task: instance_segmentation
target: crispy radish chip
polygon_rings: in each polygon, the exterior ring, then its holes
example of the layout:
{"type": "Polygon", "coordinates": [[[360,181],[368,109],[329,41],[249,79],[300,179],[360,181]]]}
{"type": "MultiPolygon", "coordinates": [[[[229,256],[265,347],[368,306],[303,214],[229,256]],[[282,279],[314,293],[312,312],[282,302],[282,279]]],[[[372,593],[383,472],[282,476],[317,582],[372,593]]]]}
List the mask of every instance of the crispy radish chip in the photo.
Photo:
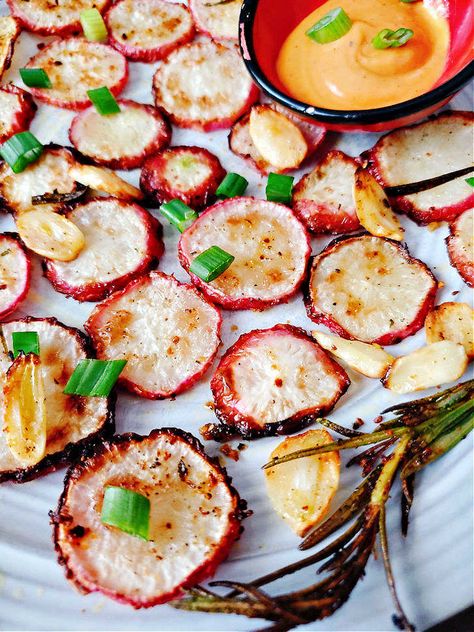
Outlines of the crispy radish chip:
{"type": "MultiPolygon", "coordinates": [[[[436,177],[449,172],[464,168],[473,162],[473,128],[474,114],[470,112],[459,112],[449,111],[418,125],[396,130],[381,138],[368,154],[371,169],[383,187],[400,185],[436,177]]],[[[412,219],[421,224],[426,224],[436,221],[452,221],[465,210],[474,206],[474,195],[472,187],[466,183],[464,176],[452,181],[416,194],[395,198],[391,201],[399,210],[408,214],[412,219]]]]}
{"type": "Polygon", "coordinates": [[[437,288],[436,279],[425,264],[409,255],[408,251],[398,243],[378,237],[364,235],[334,240],[313,260],[307,294],[305,298],[308,314],[315,322],[324,324],[337,334],[345,338],[386,345],[396,343],[419,330],[423,325],[426,315],[433,306],[437,288]]]}
{"type": "Polygon", "coordinates": [[[148,198],[159,204],[177,198],[193,208],[199,209],[214,201],[216,191],[226,173],[217,157],[206,149],[194,146],[189,147],[182,146],[170,148],[149,158],[145,163],[141,175],[140,184],[141,188],[148,198]]]}
{"type": "Polygon", "coordinates": [[[180,430],[165,428],[153,431],[146,437],[130,433],[117,436],[101,445],[69,470],[56,513],[53,517],[54,539],[60,562],[66,567],[67,578],[82,592],[100,591],[109,597],[137,608],[150,607],[181,596],[183,591],[212,576],[218,566],[228,555],[231,547],[242,531],[241,521],[245,516],[246,503],[240,499],[224,469],[206,455],[200,442],[191,435],[180,430]],[[104,492],[107,485],[129,489],[148,498],[150,505],[149,531],[148,540],[137,537],[102,522],[101,515],[104,492]]]}
{"type": "Polygon", "coordinates": [[[326,156],[312,171],[304,176],[294,187],[292,205],[296,214],[305,224],[309,230],[315,233],[345,233],[356,230],[360,227],[359,220],[357,216],[353,190],[355,174],[358,165],[356,161],[339,150],[331,150],[326,156]]]}
{"type": "Polygon", "coordinates": [[[85,246],[76,259],[70,262],[49,261],[45,263],[46,276],[57,290],[80,301],[98,301],[103,299],[114,291],[121,289],[133,279],[155,267],[164,250],[161,234],[161,226],[148,212],[137,205],[123,202],[113,198],[100,198],[75,207],[67,216],[83,233],[85,240],[85,246]]]}
{"type": "Polygon", "coordinates": [[[161,0],[119,0],[109,10],[106,16],[106,21],[109,32],[109,43],[131,60],[145,62],[154,62],[164,58],[177,47],[190,41],[194,36],[194,24],[188,8],[182,4],[161,0]]]}
{"type": "Polygon", "coordinates": [[[110,116],[101,116],[93,106],[83,111],[73,119],[69,132],[70,141],[79,152],[97,164],[116,169],[132,169],[140,167],[148,156],[167,147],[171,139],[171,129],[164,117],[156,108],[129,100],[122,99],[118,101],[121,112],[110,116]]]}
{"type": "Polygon", "coordinates": [[[229,348],[221,360],[211,381],[211,388],[214,399],[214,409],[222,427],[216,426],[216,437],[237,433],[249,438],[257,436],[292,433],[313,422],[320,416],[330,411],[349,386],[350,381],[344,370],[322,350],[318,344],[300,328],[281,324],[265,330],[255,330],[241,336],[236,343],[229,348]]]}
{"type": "Polygon", "coordinates": [[[432,343],[444,340],[448,340],[463,345],[470,360],[474,358],[474,311],[467,303],[445,302],[435,307],[428,315],[425,322],[425,327],[427,342],[432,343]]]}
{"type": "MultiPolygon", "coordinates": [[[[28,318],[12,321],[1,325],[2,334],[8,349],[12,351],[12,332],[37,332],[39,339],[41,371],[45,396],[47,433],[45,453],[43,458],[35,464],[27,466],[16,458],[10,449],[4,431],[0,432],[0,481],[10,480],[20,482],[30,480],[70,462],[88,443],[113,432],[113,403],[111,399],[96,397],[92,398],[63,394],[67,381],[80,361],[90,356],[86,337],[77,329],[64,326],[53,318],[28,318]]],[[[4,353],[0,358],[0,416],[4,415],[4,397],[3,393],[7,372],[12,362],[4,353]]],[[[3,418],[0,428],[5,424],[3,418]]]]}
{"type": "Polygon", "coordinates": [[[451,234],[447,239],[447,246],[449,258],[451,263],[457,270],[468,286],[474,287],[474,207],[463,212],[450,226],[451,234]]]}
{"type": "Polygon", "coordinates": [[[12,15],[19,20],[24,29],[43,35],[63,35],[82,32],[79,19],[81,11],[95,7],[102,13],[110,4],[111,0],[94,0],[93,4],[90,0],[7,0],[12,15]]]}
{"type": "Polygon", "coordinates": [[[123,90],[128,80],[128,65],[124,56],[109,45],[96,42],[91,42],[81,38],[70,37],[70,38],[55,40],[41,50],[25,64],[27,68],[41,68],[46,71],[52,84],[52,88],[30,88],[31,93],[41,101],[54,106],[67,109],[78,110],[84,109],[91,105],[87,91],[105,86],[109,88],[113,95],[117,95],[123,90]]]}
{"type": "Polygon", "coordinates": [[[250,134],[250,116],[255,107],[258,107],[260,111],[267,109],[276,111],[292,122],[293,124],[297,126],[305,140],[307,147],[306,157],[311,156],[321,144],[325,137],[326,133],[323,128],[304,121],[293,115],[283,108],[276,104],[255,106],[248,112],[241,117],[233,126],[229,138],[229,146],[232,152],[244,159],[248,164],[265,175],[271,172],[283,172],[287,169],[280,168],[266,160],[259,151],[254,143],[250,134]]]}
{"type": "Polygon", "coordinates": [[[12,233],[4,233],[0,235],[0,319],[3,319],[14,311],[17,307],[26,297],[30,286],[31,272],[31,264],[29,258],[17,236],[12,233]]]}
{"type": "Polygon", "coordinates": [[[210,37],[215,40],[238,40],[238,26],[242,0],[190,0],[190,6],[194,19],[199,30],[210,37]]]}
{"type": "Polygon", "coordinates": [[[226,271],[210,283],[205,282],[195,275],[191,274],[192,281],[200,287],[210,299],[228,309],[263,309],[287,300],[297,292],[304,278],[310,253],[309,238],[303,226],[290,209],[283,205],[247,197],[239,197],[218,203],[208,209],[182,234],[179,244],[179,260],[187,272],[194,258],[212,246],[218,246],[236,258],[226,271]]]}
{"type": "Polygon", "coordinates": [[[9,84],[4,86],[0,86],[0,143],[2,143],[14,134],[27,130],[35,114],[37,108],[30,94],[12,84],[9,84]]]}
{"type": "MultiPolygon", "coordinates": [[[[27,167],[23,172],[15,174],[5,162],[0,162],[0,207],[9,212],[19,214],[32,208],[32,198],[36,196],[42,196],[47,193],[67,194],[76,192],[78,188],[76,181],[71,177],[69,170],[75,164],[75,160],[71,152],[65,148],[54,146],[47,146],[38,160],[27,167]]],[[[51,204],[49,208],[58,209],[61,204],[51,204]]]]}
{"type": "Polygon", "coordinates": [[[0,79],[4,72],[10,67],[13,55],[15,43],[20,33],[20,27],[17,21],[11,16],[0,17],[0,79]]]}
{"type": "Polygon", "coordinates": [[[235,120],[258,98],[258,91],[247,72],[236,47],[223,45],[207,39],[185,45],[172,52],[167,59],[161,62],[154,76],[153,85],[156,105],[164,109],[178,126],[199,129],[205,131],[230,127],[235,120]]]}
{"type": "Polygon", "coordinates": [[[127,363],[119,380],[128,390],[148,399],[162,399],[181,392],[189,388],[205,373],[212,363],[220,343],[221,316],[216,308],[212,305],[192,286],[178,282],[174,277],[158,272],[152,272],[133,281],[121,291],[114,294],[97,306],[85,324],[85,328],[91,336],[99,358],[107,360],[126,359],[127,363]]]}

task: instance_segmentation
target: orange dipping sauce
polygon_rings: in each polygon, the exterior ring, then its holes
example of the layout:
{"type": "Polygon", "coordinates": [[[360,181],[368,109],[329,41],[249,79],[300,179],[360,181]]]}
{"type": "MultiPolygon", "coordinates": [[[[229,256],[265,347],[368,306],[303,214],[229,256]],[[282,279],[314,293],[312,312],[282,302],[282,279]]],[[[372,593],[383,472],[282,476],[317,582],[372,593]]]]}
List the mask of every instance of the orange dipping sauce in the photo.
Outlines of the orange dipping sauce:
{"type": "Polygon", "coordinates": [[[425,0],[421,2],[405,3],[400,0],[328,0],[310,14],[292,31],[283,44],[277,58],[276,69],[280,80],[290,96],[309,104],[329,109],[348,110],[363,110],[386,106],[405,101],[429,91],[442,75],[448,55],[450,38],[448,21],[443,13],[445,9],[439,0],[425,0]],[[344,36],[330,43],[320,44],[309,38],[305,32],[329,12],[338,7],[343,8],[352,21],[352,27],[344,36]],[[401,27],[411,29],[415,35],[404,45],[397,48],[375,49],[371,40],[383,29],[397,30],[401,27]]]}

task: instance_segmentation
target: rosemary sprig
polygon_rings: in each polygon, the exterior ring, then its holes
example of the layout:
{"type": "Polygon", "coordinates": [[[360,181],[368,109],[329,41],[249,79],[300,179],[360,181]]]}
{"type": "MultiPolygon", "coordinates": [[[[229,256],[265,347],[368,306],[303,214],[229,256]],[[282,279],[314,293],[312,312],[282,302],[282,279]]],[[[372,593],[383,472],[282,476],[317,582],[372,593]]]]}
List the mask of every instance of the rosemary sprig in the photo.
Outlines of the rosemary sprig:
{"type": "Polygon", "coordinates": [[[411,632],[415,629],[404,613],[398,597],[390,561],[385,516],[385,509],[394,480],[399,472],[402,485],[402,532],[407,533],[409,510],[413,501],[414,477],[417,472],[450,450],[471,432],[474,426],[474,379],[432,396],[395,406],[385,411],[395,416],[384,422],[373,433],[355,433],[326,420],[322,423],[347,438],[326,445],[299,451],[268,463],[264,467],[274,467],[291,460],[335,450],[372,446],[350,461],[364,465],[366,477],[356,489],[326,521],[312,530],[303,541],[299,548],[306,549],[316,545],[346,524],[346,530],[321,550],[301,560],[247,583],[235,582],[213,582],[211,586],[229,587],[233,590],[225,595],[200,587],[190,590],[184,599],[171,603],[177,608],[192,611],[241,614],[251,618],[262,618],[276,623],[266,629],[276,632],[289,630],[302,623],[307,623],[330,616],[347,601],[353,589],[363,575],[378,535],[387,580],[396,610],[394,620],[400,629],[411,632]],[[300,590],[272,597],[260,587],[323,561],[325,562],[317,571],[327,573],[325,578],[300,590]]]}

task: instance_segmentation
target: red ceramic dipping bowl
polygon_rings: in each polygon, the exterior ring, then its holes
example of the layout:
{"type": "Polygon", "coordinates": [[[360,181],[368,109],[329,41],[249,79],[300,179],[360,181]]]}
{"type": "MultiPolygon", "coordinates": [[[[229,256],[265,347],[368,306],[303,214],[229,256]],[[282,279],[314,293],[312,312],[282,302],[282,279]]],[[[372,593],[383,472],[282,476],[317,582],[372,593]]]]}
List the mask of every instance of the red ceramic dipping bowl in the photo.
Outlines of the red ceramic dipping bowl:
{"type": "Polygon", "coordinates": [[[243,0],[239,29],[241,53],[248,70],[259,87],[273,99],[293,112],[329,129],[339,131],[384,131],[414,123],[432,113],[445,104],[464,86],[470,81],[474,74],[472,46],[474,39],[474,3],[470,0],[436,0],[447,5],[451,40],[447,63],[443,74],[436,84],[430,91],[412,99],[390,106],[365,110],[334,110],[313,106],[293,98],[286,92],[276,73],[275,64],[280,48],[288,35],[305,16],[322,4],[325,0],[243,0]]]}

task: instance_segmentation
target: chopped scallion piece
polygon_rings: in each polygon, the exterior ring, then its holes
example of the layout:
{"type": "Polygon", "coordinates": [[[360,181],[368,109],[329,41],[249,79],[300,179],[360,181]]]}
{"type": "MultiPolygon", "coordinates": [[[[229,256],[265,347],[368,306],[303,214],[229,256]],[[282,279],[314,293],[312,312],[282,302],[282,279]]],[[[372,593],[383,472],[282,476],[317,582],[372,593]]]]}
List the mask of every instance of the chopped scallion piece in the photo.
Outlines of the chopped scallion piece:
{"type": "Polygon", "coordinates": [[[404,28],[400,28],[395,31],[388,29],[384,29],[378,33],[376,37],[371,41],[375,49],[383,49],[403,46],[413,37],[414,33],[411,29],[404,28]]]}
{"type": "Polygon", "coordinates": [[[37,355],[40,353],[39,338],[38,333],[34,331],[20,331],[18,332],[13,332],[12,337],[13,355],[15,359],[21,351],[26,355],[30,353],[37,355]]]}
{"type": "Polygon", "coordinates": [[[468,184],[472,187],[474,187],[474,177],[470,177],[465,180],[467,184],[468,184]]]}
{"type": "Polygon", "coordinates": [[[0,146],[0,155],[10,166],[14,173],[19,173],[25,170],[28,165],[34,162],[40,157],[43,152],[43,146],[30,131],[18,133],[11,137],[0,146]]]}
{"type": "Polygon", "coordinates": [[[346,34],[352,28],[352,21],[344,10],[343,8],[338,7],[329,12],[309,29],[306,31],[306,35],[317,43],[322,44],[328,43],[337,40],[346,34]]]}
{"type": "Polygon", "coordinates": [[[76,367],[69,379],[64,390],[64,394],[94,397],[108,397],[118,378],[127,362],[126,360],[116,360],[110,361],[91,359],[87,359],[81,361],[76,367]]]}
{"type": "Polygon", "coordinates": [[[103,87],[87,91],[88,96],[91,101],[100,115],[105,116],[118,113],[121,111],[119,105],[110,91],[108,87],[104,86],[103,87]]]}
{"type": "Polygon", "coordinates": [[[220,184],[216,192],[217,197],[223,199],[241,196],[245,191],[248,185],[248,181],[239,174],[230,172],[226,174],[225,178],[220,184]]]}
{"type": "Polygon", "coordinates": [[[148,498],[134,491],[124,488],[113,486],[106,486],[104,494],[101,515],[101,519],[102,523],[113,526],[130,535],[148,540],[149,536],[150,506],[150,502],[148,498]]]}
{"type": "Polygon", "coordinates": [[[80,16],[80,20],[86,40],[97,42],[102,42],[108,39],[108,34],[106,26],[101,14],[96,8],[81,10],[80,16]]]}
{"type": "Polygon", "coordinates": [[[192,209],[179,199],[174,199],[161,205],[160,210],[161,214],[174,226],[181,232],[183,232],[196,220],[198,216],[197,212],[192,209]]]}
{"type": "Polygon", "coordinates": [[[41,68],[21,68],[19,71],[22,80],[25,85],[29,87],[46,88],[52,88],[51,82],[45,70],[41,68]]]}
{"type": "Polygon", "coordinates": [[[193,260],[190,266],[190,272],[206,282],[210,282],[219,276],[231,265],[235,258],[235,257],[223,250],[217,246],[211,246],[210,248],[204,251],[193,260]]]}
{"type": "Polygon", "coordinates": [[[294,177],[281,174],[269,173],[266,189],[266,194],[267,200],[286,204],[290,204],[291,199],[294,177]]]}

